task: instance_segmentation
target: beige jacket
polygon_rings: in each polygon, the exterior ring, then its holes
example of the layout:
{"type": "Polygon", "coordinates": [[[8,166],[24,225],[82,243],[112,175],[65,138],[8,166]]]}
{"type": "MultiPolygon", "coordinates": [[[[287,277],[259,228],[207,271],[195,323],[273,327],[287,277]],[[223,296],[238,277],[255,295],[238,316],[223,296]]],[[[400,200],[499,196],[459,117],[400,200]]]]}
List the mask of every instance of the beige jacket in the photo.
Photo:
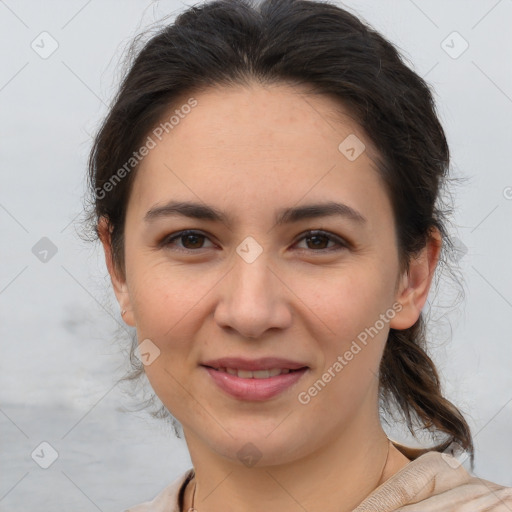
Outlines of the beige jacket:
{"type": "MultiPolygon", "coordinates": [[[[365,498],[353,512],[499,512],[512,512],[512,488],[499,485],[470,475],[453,456],[432,451],[423,451],[410,449],[394,443],[409,459],[414,459],[392,476],[365,498]]],[[[189,469],[163,490],[152,500],[131,508],[124,512],[180,512],[180,505],[186,484],[193,474],[193,469],[189,469]]]]}

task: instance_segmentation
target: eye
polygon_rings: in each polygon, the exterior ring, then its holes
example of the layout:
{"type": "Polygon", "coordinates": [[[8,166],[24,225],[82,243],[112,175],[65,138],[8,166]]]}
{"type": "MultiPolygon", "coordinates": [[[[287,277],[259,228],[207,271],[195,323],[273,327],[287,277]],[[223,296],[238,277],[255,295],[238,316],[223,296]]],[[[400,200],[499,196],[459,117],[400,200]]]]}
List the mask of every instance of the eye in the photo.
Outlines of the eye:
{"type": "Polygon", "coordinates": [[[331,233],[319,230],[313,230],[305,233],[298,241],[306,240],[306,244],[311,241],[314,252],[331,251],[336,251],[349,248],[349,244],[345,241],[339,237],[331,233]],[[325,244],[330,242],[334,242],[338,247],[325,248],[325,244]]]}
{"type": "Polygon", "coordinates": [[[185,230],[168,236],[163,239],[160,245],[163,247],[171,247],[175,244],[176,239],[183,243],[183,247],[177,247],[176,250],[186,252],[194,251],[195,250],[204,248],[202,246],[204,239],[209,239],[206,235],[198,231],[192,230],[185,230]]]}
{"type": "MultiPolygon", "coordinates": [[[[175,246],[177,251],[189,252],[204,248],[203,246],[204,240],[208,240],[207,235],[195,230],[186,230],[168,236],[163,239],[160,245],[163,247],[170,247],[175,246]],[[175,241],[180,241],[184,245],[176,247],[175,241]]],[[[319,230],[312,230],[305,233],[298,241],[306,240],[306,242],[311,241],[313,252],[331,251],[335,251],[349,248],[349,244],[339,237],[331,233],[319,230]],[[326,248],[325,244],[330,242],[336,244],[337,247],[326,248]]]]}

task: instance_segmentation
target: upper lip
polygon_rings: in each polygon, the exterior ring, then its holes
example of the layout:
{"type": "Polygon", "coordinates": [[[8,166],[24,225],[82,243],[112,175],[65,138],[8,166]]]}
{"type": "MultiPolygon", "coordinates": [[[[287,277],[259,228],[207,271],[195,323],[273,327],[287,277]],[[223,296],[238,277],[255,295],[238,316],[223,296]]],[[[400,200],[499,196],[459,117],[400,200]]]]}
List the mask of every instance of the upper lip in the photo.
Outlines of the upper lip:
{"type": "Polygon", "coordinates": [[[239,357],[226,357],[213,360],[204,361],[201,365],[216,368],[229,368],[250,371],[254,371],[277,368],[280,369],[289,369],[294,370],[308,366],[305,364],[281,358],[271,357],[266,357],[252,360],[239,357]]]}

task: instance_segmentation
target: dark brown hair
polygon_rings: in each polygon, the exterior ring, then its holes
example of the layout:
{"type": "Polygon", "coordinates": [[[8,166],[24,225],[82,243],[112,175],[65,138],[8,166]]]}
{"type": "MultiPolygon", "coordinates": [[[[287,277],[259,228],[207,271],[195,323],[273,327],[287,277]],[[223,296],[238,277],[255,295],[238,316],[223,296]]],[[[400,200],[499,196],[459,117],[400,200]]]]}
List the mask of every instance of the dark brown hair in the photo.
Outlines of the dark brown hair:
{"type": "MultiPolygon", "coordinates": [[[[124,274],[123,237],[125,213],[136,167],[114,183],[113,178],[172,107],[188,96],[214,86],[238,86],[252,83],[306,85],[312,94],[328,95],[348,109],[379,152],[378,168],[393,206],[401,268],[407,270],[409,259],[424,247],[433,227],[438,229],[444,241],[441,260],[446,265],[446,251],[452,247],[446,227],[448,209],[441,209],[440,194],[448,179],[449,150],[443,129],[438,119],[432,93],[425,81],[407,66],[395,46],[357,17],[332,3],[307,0],[266,0],[256,3],[245,0],[217,0],[189,8],[178,16],[174,23],[163,26],[136,54],[92,147],[89,164],[90,190],[94,196],[91,220],[95,225],[102,216],[109,220],[114,265],[124,274]]],[[[422,313],[414,326],[404,330],[390,330],[380,368],[380,398],[389,410],[393,404],[401,411],[412,434],[414,422],[419,420],[422,428],[445,435],[445,440],[433,448],[442,452],[454,443],[470,453],[472,465],[474,450],[469,426],[460,411],[442,395],[439,377],[434,364],[426,352],[425,320],[422,313]]],[[[132,347],[133,378],[143,373],[143,367],[134,356],[132,347]]]]}

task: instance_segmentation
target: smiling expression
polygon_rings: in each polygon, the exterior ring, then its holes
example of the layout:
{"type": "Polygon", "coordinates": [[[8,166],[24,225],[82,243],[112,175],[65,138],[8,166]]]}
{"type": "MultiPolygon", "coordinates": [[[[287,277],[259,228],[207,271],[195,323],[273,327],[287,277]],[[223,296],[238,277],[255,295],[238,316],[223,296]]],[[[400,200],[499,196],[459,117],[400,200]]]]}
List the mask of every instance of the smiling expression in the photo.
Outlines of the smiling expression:
{"type": "Polygon", "coordinates": [[[155,392],[187,433],[217,452],[231,458],[245,441],[255,442],[269,461],[306,455],[356,421],[376,417],[379,364],[392,321],[387,323],[306,406],[297,400],[298,393],[311,387],[364,330],[372,325],[396,302],[399,265],[392,206],[376,167],[374,147],[358,125],[329,97],[308,95],[288,85],[255,87],[214,88],[194,96],[199,104],[155,145],[141,163],[131,189],[124,231],[125,277],[117,296],[128,311],[124,319],[136,327],[139,341],[149,339],[161,353],[145,370],[155,392]],[[308,368],[289,386],[268,398],[254,401],[235,397],[218,386],[204,362],[223,357],[239,357],[251,360],[267,357],[282,358],[308,368]],[[338,148],[349,136],[365,143],[365,150],[353,161],[338,148]]]}

